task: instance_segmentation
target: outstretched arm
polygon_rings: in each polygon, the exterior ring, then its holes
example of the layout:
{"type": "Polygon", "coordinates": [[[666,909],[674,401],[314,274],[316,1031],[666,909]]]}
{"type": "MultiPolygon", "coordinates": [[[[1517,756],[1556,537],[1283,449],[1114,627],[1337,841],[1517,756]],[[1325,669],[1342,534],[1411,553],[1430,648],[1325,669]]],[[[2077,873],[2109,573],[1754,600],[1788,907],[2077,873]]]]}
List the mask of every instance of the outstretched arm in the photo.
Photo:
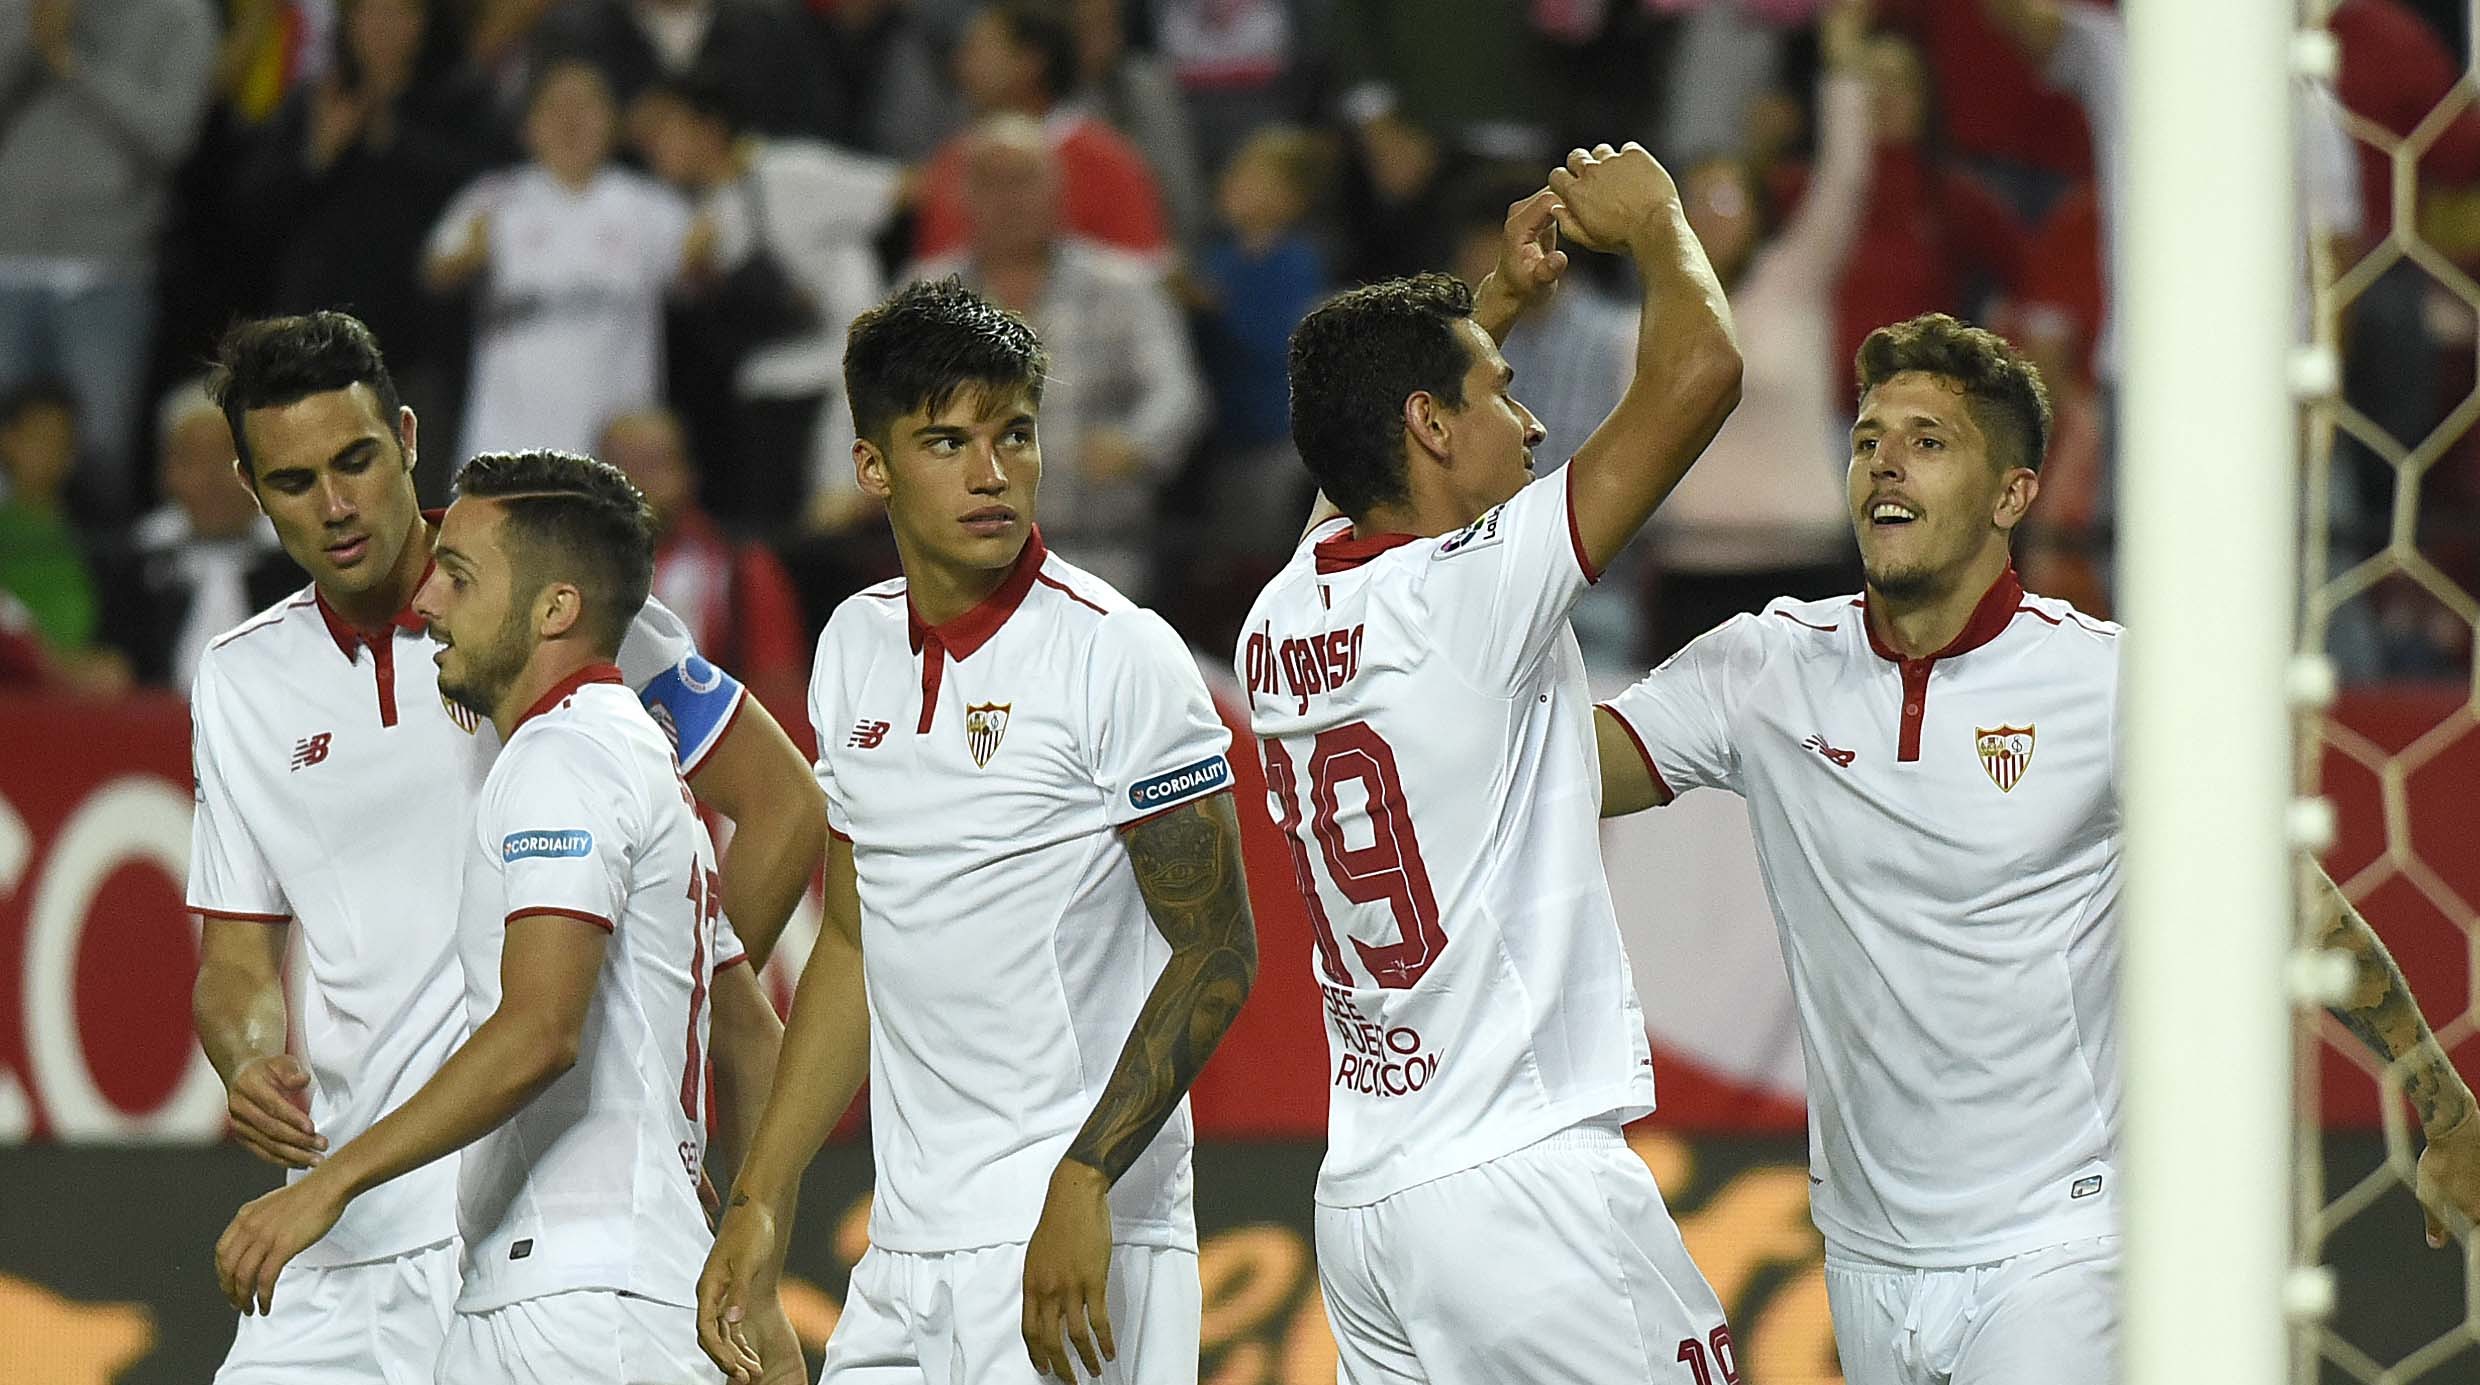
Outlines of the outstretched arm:
{"type": "Polygon", "coordinates": [[[1239,1011],[1256,972],[1257,950],[1233,795],[1218,793],[1127,828],[1127,848],[1147,909],[1173,953],[1145,1001],[1101,1097],[1053,1175],[1043,1213],[1027,1251],[1022,1331],[1035,1366],[1065,1382],[1079,1379],[1062,1344],[1063,1334],[1090,1375],[1116,1350],[1105,1304],[1111,1225],[1108,1190],[1144,1151],[1187,1091],[1239,1011]]]}
{"type": "Polygon", "coordinates": [[[733,821],[734,829],[722,869],[725,914],[748,949],[752,970],[762,967],[824,853],[828,835],[825,800],[806,760],[755,695],[744,692],[740,711],[688,782],[700,800],[733,821]]]}
{"type": "Polygon", "coordinates": [[[2441,1247],[2447,1230],[2440,1209],[2450,1207],[2465,1220],[2480,1220],[2480,1121],[2474,1121],[2474,1096],[2439,1044],[2391,955],[2333,881],[2320,870],[2317,875],[2318,945],[2350,956],[2356,972],[2350,994],[2328,1011],[2383,1060],[2401,1073],[2403,1089],[2421,1120],[2427,1146],[2420,1159],[2415,1191],[2427,1214],[2429,1244],[2441,1247]]]}

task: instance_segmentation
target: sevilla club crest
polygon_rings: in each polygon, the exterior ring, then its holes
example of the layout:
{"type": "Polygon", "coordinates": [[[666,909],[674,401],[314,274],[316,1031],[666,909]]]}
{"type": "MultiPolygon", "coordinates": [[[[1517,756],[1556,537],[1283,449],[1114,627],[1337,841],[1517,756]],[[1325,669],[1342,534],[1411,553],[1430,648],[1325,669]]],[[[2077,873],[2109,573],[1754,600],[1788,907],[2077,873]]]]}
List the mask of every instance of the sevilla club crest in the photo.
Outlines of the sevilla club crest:
{"type": "Polygon", "coordinates": [[[965,730],[969,751],[978,768],[985,767],[998,748],[1008,726],[1012,704],[979,704],[966,707],[965,730]]]}
{"type": "Polygon", "coordinates": [[[452,723],[469,735],[478,734],[481,716],[450,699],[442,692],[441,697],[442,706],[452,723]]]}
{"type": "Polygon", "coordinates": [[[2010,792],[2028,770],[2035,743],[2035,727],[2028,725],[2024,727],[1976,728],[1977,751],[1989,778],[2004,792],[2010,792]]]}

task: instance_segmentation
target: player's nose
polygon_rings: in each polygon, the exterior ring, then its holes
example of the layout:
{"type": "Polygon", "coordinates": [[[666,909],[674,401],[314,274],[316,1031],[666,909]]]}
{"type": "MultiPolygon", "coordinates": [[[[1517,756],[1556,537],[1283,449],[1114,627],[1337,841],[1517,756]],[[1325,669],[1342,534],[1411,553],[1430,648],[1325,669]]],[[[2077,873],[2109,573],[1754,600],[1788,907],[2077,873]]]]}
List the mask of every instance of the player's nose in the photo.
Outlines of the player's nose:
{"type": "Polygon", "coordinates": [[[969,489],[975,494],[996,494],[1004,492],[1008,485],[1007,469],[999,457],[995,448],[987,445],[979,445],[972,450],[966,476],[969,489]]]}

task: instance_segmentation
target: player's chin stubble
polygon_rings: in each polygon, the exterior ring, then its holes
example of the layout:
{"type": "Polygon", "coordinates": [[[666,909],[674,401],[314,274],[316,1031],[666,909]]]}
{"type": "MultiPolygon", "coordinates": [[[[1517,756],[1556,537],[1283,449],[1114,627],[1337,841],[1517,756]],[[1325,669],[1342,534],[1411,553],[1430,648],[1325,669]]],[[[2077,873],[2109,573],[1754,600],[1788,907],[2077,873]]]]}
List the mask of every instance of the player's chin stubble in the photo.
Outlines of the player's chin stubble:
{"type": "Polygon", "coordinates": [[[465,709],[485,718],[493,716],[496,706],[523,667],[530,652],[525,640],[522,612],[514,612],[485,643],[473,644],[458,640],[451,645],[452,656],[462,667],[461,673],[452,677],[444,667],[438,684],[443,695],[465,709]]]}

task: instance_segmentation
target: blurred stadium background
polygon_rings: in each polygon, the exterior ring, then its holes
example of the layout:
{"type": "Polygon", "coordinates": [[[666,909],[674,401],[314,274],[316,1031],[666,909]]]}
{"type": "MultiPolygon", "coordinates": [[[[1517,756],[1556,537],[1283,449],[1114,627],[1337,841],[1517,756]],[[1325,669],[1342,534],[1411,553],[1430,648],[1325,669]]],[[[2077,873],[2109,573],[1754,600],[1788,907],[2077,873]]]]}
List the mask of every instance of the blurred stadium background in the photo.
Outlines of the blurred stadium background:
{"type": "MultiPolygon", "coordinates": [[[[2106,119],[2086,121],[2097,78],[2044,0],[1873,0],[1861,44],[1840,43],[1817,0],[9,0],[0,4],[0,1385],[204,1380],[231,1335],[207,1253],[226,1217],[273,1174],[220,1140],[223,1096],[187,1028],[195,932],[179,905],[190,815],[183,671],[203,639],[300,582],[229,477],[230,439],[194,386],[218,331],[237,315],[343,306],[372,321],[423,424],[423,486],[436,499],[469,442],[549,442],[598,450],[636,473],[667,519],[658,590],[794,729],[813,635],[840,597],[892,570],[882,524],[838,473],[840,324],[903,274],[957,271],[1029,312],[1054,347],[1061,385],[1046,412],[1046,532],[1057,547],[1170,615],[1224,683],[1235,623],[1306,508],[1283,426],[1282,335],[1329,288],[1428,267],[1477,274],[1500,212],[1570,143],[1638,137],[1674,169],[1742,307],[1752,385],[1696,504],[1664,519],[1576,618],[1598,678],[1615,687],[1729,610],[1857,586],[1838,501],[1850,347],[1875,323],[1945,309],[2008,330],[2044,363],[2062,419],[2034,528],[2018,546],[2027,584],[2110,614],[2115,443],[2106,119]],[[527,160],[622,207],[617,221],[522,195],[527,160]],[[770,291],[805,311],[750,311],[770,291]]],[[[2467,1073],[2480,868],[2479,737],[2480,423],[2480,125],[2469,0],[2316,0],[2307,19],[2339,43],[2331,86],[2301,103],[2316,330],[2341,353],[2340,389],[2311,408],[2303,466],[2264,471],[2307,497],[2303,638],[2341,673],[2340,697],[2304,731],[2303,774],[2338,810],[2328,865],[2389,943],[2467,1073]]],[[[1664,813],[1609,827],[1609,868],[1657,1047],[1663,1109],[1634,1132],[1732,1317],[1746,1381],[1837,1381],[1803,1173],[1798,1038],[1737,800],[1694,794],[1664,813]]],[[[1267,967],[1256,996],[1197,1092],[1209,1381],[1332,1380],[1306,1231],[1327,1081],[1306,931],[1246,753],[1242,789],[1267,967]]],[[[2421,1249],[2400,1097],[2329,1024],[2304,1067],[2303,1256],[2338,1268],[2336,1311],[2300,1339],[2324,1381],[2480,1379],[2466,1257],[2421,1249]]],[[[1557,450],[1579,442],[1621,386],[1633,316],[1613,267],[1584,257],[1551,313],[1507,348],[1557,450]]],[[[805,1337],[822,1342],[860,1240],[868,1156],[848,1128],[812,1170],[793,1306],[805,1337]]],[[[2069,34],[2107,33],[2114,7],[2064,0],[2069,34]]],[[[771,973],[781,995],[804,947],[799,923],[771,973]]]]}

